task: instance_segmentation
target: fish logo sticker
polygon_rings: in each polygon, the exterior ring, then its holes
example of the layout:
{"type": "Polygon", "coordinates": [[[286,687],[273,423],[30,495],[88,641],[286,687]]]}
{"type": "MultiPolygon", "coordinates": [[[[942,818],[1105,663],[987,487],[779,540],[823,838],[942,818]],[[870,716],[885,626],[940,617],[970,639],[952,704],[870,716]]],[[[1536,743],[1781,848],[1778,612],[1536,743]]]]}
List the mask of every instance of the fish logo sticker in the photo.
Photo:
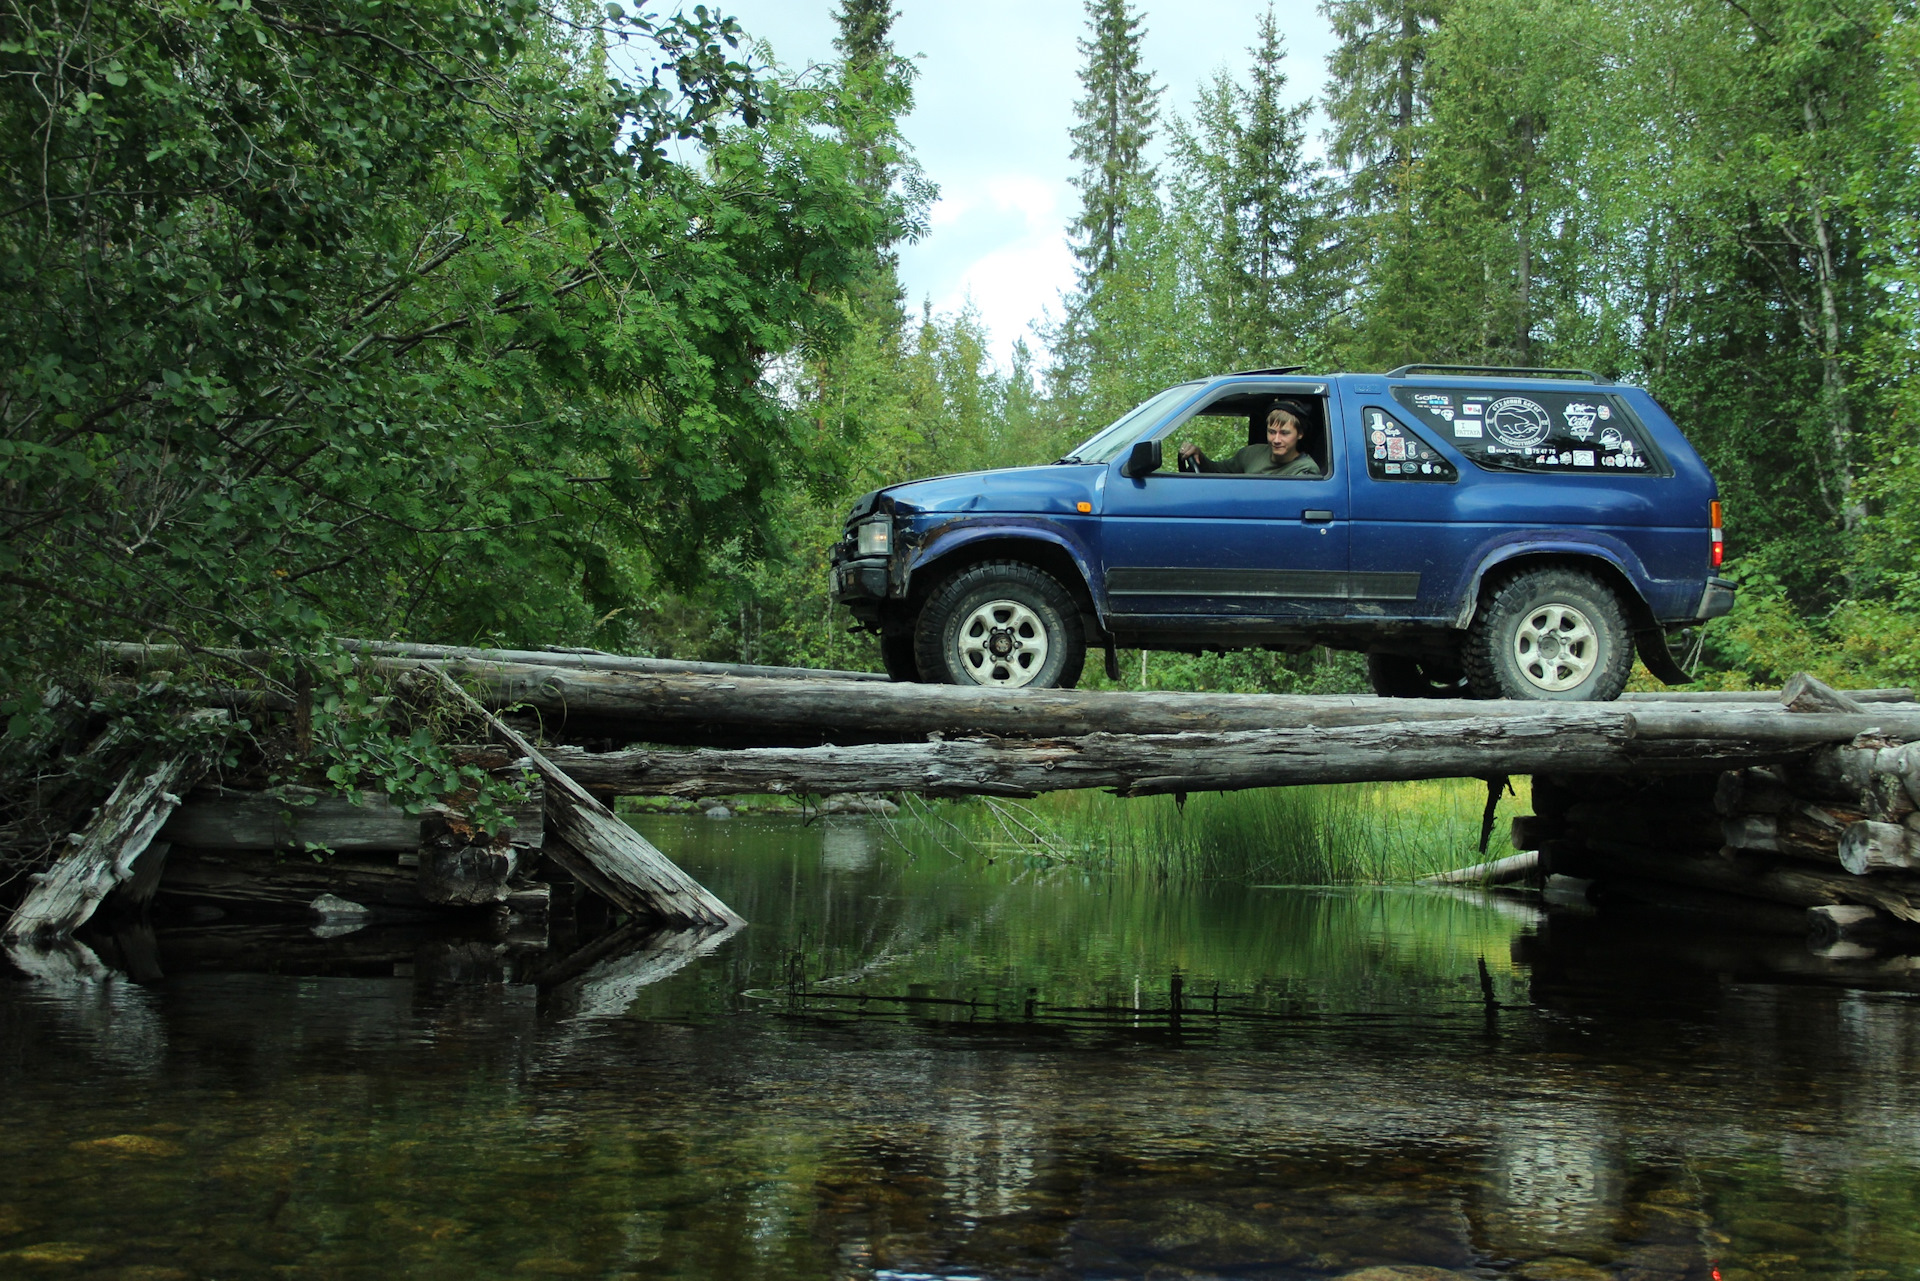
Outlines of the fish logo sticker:
{"type": "Polygon", "coordinates": [[[1486,423],[1494,438],[1505,444],[1521,449],[1529,449],[1546,441],[1553,431],[1553,424],[1546,410],[1535,401],[1514,395],[1495,401],[1487,408],[1486,423]]]}

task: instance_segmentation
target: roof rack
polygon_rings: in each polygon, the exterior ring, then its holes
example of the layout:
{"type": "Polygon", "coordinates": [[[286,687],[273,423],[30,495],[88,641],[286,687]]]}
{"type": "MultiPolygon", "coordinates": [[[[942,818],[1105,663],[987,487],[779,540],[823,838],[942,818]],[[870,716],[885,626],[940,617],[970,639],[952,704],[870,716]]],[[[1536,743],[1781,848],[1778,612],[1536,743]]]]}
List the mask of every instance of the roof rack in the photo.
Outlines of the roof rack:
{"type": "Polygon", "coordinates": [[[1386,377],[1404,377],[1416,372],[1441,373],[1491,373],[1509,376],[1571,378],[1581,378],[1597,384],[1610,384],[1613,380],[1602,377],[1590,370],[1565,368],[1529,368],[1486,365],[1408,364],[1386,372],[1386,377]]]}
{"type": "Polygon", "coordinates": [[[1261,375],[1284,375],[1298,372],[1307,368],[1306,364],[1281,367],[1233,371],[1224,376],[1232,377],[1261,375]]]}

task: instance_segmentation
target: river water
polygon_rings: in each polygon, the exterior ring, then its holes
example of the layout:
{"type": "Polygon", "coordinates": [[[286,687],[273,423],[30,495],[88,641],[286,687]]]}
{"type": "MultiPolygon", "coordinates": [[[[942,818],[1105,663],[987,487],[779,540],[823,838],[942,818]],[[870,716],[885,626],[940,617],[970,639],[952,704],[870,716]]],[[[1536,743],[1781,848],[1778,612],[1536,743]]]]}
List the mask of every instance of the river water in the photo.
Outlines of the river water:
{"type": "Polygon", "coordinates": [[[863,821],[661,818],[640,821],[648,835],[754,922],[729,938],[529,942],[372,928],[333,938],[220,924],[167,926],[147,941],[95,939],[97,956],[21,956],[0,983],[0,1275],[28,1277],[648,1277],[1585,1278],[1920,1277],[1920,1007],[1900,966],[1855,963],[1851,988],[1799,941],[1714,938],[1681,920],[1605,923],[1472,896],[1400,889],[1174,888],[900,850],[863,821]]]}

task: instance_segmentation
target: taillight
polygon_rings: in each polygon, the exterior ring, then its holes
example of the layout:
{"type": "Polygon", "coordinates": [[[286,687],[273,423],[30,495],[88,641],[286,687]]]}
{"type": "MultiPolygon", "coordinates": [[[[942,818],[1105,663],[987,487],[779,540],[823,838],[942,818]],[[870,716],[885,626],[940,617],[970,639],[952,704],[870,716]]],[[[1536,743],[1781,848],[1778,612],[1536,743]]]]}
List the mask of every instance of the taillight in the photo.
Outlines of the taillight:
{"type": "Polygon", "coordinates": [[[1713,500],[1710,504],[1710,567],[1717,570],[1722,567],[1724,555],[1723,517],[1721,501],[1713,500]]]}

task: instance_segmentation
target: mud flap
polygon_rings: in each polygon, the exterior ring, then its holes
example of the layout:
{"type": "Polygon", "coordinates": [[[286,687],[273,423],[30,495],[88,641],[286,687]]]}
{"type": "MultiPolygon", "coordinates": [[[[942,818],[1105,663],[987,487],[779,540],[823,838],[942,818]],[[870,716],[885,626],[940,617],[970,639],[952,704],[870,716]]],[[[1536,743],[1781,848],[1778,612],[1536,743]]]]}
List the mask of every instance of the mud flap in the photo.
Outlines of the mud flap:
{"type": "Polygon", "coordinates": [[[1649,672],[1657,679],[1668,685],[1690,684],[1693,678],[1675,661],[1668,647],[1665,632],[1658,628],[1648,628],[1635,633],[1636,648],[1638,656],[1649,672]]]}
{"type": "Polygon", "coordinates": [[[1104,647],[1105,665],[1105,671],[1108,678],[1117,683],[1122,679],[1118,661],[1117,650],[1110,640],[1104,647]]]}

